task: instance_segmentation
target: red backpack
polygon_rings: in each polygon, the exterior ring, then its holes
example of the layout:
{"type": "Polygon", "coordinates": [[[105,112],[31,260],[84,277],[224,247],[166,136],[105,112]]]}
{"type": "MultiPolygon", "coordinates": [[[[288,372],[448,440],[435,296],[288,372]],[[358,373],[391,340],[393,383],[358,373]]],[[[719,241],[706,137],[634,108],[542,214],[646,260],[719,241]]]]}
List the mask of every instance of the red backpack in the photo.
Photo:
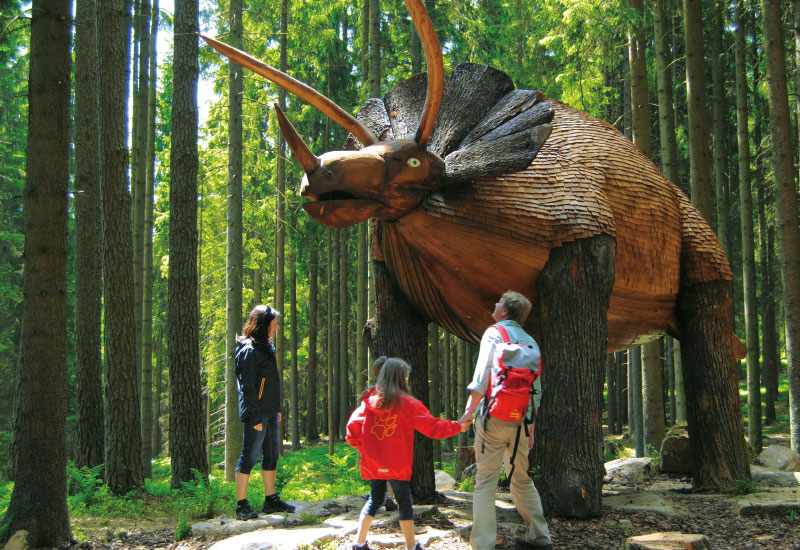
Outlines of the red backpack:
{"type": "Polygon", "coordinates": [[[525,417],[534,389],[533,384],[539,377],[541,373],[541,355],[538,346],[511,343],[507,329],[501,325],[493,325],[501,335],[502,343],[495,346],[495,355],[493,359],[488,397],[487,413],[493,418],[509,422],[516,422],[521,420],[525,417]]]}

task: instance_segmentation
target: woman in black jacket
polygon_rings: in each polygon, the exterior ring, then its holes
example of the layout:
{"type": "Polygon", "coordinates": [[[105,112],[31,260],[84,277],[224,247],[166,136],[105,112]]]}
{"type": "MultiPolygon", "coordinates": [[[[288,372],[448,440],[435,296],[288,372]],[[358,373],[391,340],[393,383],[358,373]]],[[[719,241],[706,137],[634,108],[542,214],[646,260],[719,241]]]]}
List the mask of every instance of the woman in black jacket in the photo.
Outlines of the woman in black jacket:
{"type": "Polygon", "coordinates": [[[284,512],[293,512],[296,507],[281,500],[275,489],[276,470],[280,446],[279,424],[281,420],[281,387],[273,340],[277,330],[279,313],[268,305],[258,305],[251,312],[238,341],[235,362],[239,400],[239,415],[243,425],[243,447],[236,470],[236,517],[241,520],[248,520],[259,516],[247,500],[247,491],[251,469],[261,455],[262,476],[266,495],[262,509],[263,513],[284,512]]]}

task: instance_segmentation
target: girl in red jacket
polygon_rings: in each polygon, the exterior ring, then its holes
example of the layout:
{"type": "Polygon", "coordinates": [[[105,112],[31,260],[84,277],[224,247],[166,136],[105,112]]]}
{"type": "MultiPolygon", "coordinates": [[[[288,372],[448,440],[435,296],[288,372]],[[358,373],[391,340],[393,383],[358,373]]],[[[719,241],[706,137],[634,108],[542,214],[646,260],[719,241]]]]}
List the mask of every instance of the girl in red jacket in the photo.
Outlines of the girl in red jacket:
{"type": "Polygon", "coordinates": [[[348,422],[346,439],[349,444],[361,452],[361,475],[371,486],[370,496],[361,512],[356,542],[352,550],[369,550],[366,540],[369,529],[376,513],[383,504],[388,482],[390,482],[399,506],[399,523],[404,536],[407,550],[424,550],[415,540],[412,504],[409,481],[411,477],[413,460],[413,438],[415,429],[428,437],[439,439],[450,437],[466,428],[459,423],[434,417],[422,403],[411,396],[408,379],[411,367],[401,359],[391,358],[384,363],[375,386],[363,394],[361,404],[352,414],[348,422]]]}

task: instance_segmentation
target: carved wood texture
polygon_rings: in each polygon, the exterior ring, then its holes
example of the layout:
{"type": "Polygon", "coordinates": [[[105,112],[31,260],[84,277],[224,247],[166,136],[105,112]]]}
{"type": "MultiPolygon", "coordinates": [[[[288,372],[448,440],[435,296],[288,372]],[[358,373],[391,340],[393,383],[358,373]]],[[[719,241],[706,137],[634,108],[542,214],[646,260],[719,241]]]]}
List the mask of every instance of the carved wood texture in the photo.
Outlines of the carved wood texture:
{"type": "MultiPolygon", "coordinates": [[[[486,121],[497,115],[499,105],[518,110],[526,97],[529,119],[544,102],[552,109],[552,132],[527,169],[449,185],[429,195],[416,211],[393,222],[379,222],[376,234],[381,253],[405,294],[426,316],[463,338],[476,342],[489,322],[494,302],[504,290],[515,289],[536,300],[536,281],[553,247],[604,233],[616,238],[615,281],[608,314],[608,350],[623,349],[665,333],[681,336],[674,310],[679,289],[698,283],[732,278],[730,267],[713,231],[685,195],[662,175],[653,163],[611,125],[554,100],[545,99],[537,92],[514,91],[506,74],[480,65],[463,65],[456,68],[445,92],[442,110],[429,147],[442,156],[464,154],[481,142],[473,136],[486,134],[486,121]]],[[[384,139],[408,137],[416,127],[425,87],[424,75],[418,75],[391,90],[383,100],[386,110],[382,112],[376,99],[359,116],[384,139]]],[[[538,338],[538,320],[531,316],[525,328],[538,338]]],[[[531,130],[542,132],[542,124],[531,130]]]]}

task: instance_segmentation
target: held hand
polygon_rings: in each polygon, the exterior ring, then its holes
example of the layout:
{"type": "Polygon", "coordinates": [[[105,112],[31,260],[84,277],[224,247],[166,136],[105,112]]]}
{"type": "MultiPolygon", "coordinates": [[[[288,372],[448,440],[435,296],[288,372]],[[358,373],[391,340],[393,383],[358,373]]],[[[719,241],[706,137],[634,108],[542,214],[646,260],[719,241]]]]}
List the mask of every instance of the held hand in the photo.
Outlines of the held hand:
{"type": "Polygon", "coordinates": [[[471,423],[472,422],[463,422],[461,426],[461,433],[466,432],[469,430],[471,423]]]}
{"type": "Polygon", "coordinates": [[[465,411],[459,419],[458,421],[459,423],[467,425],[467,428],[472,422],[472,415],[465,411]]]}
{"type": "Polygon", "coordinates": [[[253,426],[253,428],[257,431],[261,432],[263,428],[262,423],[259,423],[253,426]]]}

